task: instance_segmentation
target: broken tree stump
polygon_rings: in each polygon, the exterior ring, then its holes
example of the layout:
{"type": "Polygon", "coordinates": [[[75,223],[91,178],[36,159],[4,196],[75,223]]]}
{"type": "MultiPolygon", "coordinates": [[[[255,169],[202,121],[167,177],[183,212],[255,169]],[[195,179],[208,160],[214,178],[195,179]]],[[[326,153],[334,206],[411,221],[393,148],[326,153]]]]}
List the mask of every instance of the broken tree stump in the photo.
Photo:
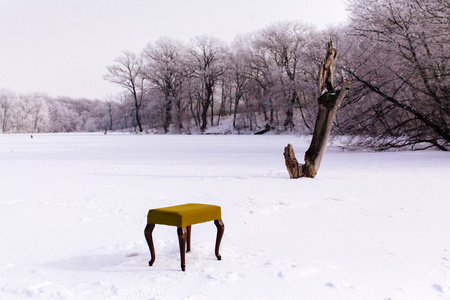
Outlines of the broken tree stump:
{"type": "Polygon", "coordinates": [[[299,164],[295,156],[294,150],[292,145],[288,144],[286,148],[285,146],[284,152],[285,162],[290,178],[294,179],[296,178],[303,177],[303,170],[302,165],[299,164]]]}
{"type": "Polygon", "coordinates": [[[298,163],[292,145],[288,144],[284,151],[285,163],[291,178],[309,177],[314,178],[318,171],[324,153],[326,149],[327,144],[336,112],[342,101],[350,89],[350,82],[344,79],[340,90],[334,91],[334,79],[337,57],[337,52],[332,46],[332,41],[330,40],[327,45],[327,51],[326,56],[321,65],[319,76],[319,87],[320,95],[318,99],[318,110],[312,140],[310,146],[305,154],[305,164],[302,165],[298,163]]]}

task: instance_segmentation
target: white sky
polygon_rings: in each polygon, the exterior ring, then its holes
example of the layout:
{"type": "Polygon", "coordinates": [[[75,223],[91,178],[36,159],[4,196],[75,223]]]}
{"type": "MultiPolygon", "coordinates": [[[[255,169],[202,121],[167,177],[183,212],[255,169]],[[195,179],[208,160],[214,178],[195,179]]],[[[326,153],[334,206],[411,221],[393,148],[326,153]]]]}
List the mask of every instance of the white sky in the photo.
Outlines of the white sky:
{"type": "Polygon", "coordinates": [[[107,96],[116,94],[121,90],[113,84],[105,81],[103,77],[106,73],[106,66],[113,64],[115,59],[125,50],[139,53],[148,42],[153,42],[164,36],[187,42],[194,37],[202,35],[211,35],[226,42],[232,41],[237,35],[253,32],[278,21],[297,20],[313,24],[318,28],[324,28],[328,25],[345,22],[346,14],[344,0],[155,0],[0,0],[0,89],[4,88],[18,93],[43,92],[53,97],[64,96],[75,98],[103,99],[107,96]]]}

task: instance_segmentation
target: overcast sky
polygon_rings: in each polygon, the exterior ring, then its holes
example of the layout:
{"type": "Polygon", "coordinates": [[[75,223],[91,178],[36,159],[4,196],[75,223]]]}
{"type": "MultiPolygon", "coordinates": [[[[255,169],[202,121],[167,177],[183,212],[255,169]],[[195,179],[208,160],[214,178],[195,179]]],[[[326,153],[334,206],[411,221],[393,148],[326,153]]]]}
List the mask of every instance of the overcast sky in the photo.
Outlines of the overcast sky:
{"type": "Polygon", "coordinates": [[[343,0],[146,0],[0,0],[0,89],[7,89],[17,93],[43,92],[53,97],[64,96],[75,98],[103,99],[107,96],[116,94],[122,90],[102,78],[106,72],[106,66],[113,64],[115,59],[125,50],[139,53],[148,42],[153,42],[162,37],[170,37],[187,43],[193,37],[204,35],[211,35],[226,42],[232,41],[237,35],[253,32],[276,22],[298,20],[315,25],[319,29],[331,25],[345,22],[347,14],[343,0]]]}

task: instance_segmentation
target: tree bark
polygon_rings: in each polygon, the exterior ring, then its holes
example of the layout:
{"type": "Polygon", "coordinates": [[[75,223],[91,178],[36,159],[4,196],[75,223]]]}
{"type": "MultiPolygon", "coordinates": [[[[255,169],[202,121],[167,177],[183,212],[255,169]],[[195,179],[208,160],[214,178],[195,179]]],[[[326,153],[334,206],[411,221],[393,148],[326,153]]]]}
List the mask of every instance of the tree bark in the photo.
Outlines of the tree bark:
{"type": "Polygon", "coordinates": [[[285,147],[284,151],[285,163],[289,174],[291,179],[295,179],[297,178],[304,177],[303,174],[303,168],[301,164],[299,164],[295,156],[294,150],[292,145],[288,143],[287,147],[285,147]]]}
{"type": "Polygon", "coordinates": [[[291,178],[307,177],[314,178],[318,171],[324,153],[326,149],[327,144],[336,112],[342,101],[350,89],[350,81],[344,80],[340,90],[334,91],[334,79],[337,57],[337,52],[332,46],[331,40],[327,46],[327,51],[326,56],[321,66],[319,80],[319,90],[321,95],[318,99],[318,111],[315,124],[313,136],[309,149],[305,152],[305,164],[302,165],[298,163],[292,145],[288,144],[284,151],[285,163],[289,174],[291,178]]]}

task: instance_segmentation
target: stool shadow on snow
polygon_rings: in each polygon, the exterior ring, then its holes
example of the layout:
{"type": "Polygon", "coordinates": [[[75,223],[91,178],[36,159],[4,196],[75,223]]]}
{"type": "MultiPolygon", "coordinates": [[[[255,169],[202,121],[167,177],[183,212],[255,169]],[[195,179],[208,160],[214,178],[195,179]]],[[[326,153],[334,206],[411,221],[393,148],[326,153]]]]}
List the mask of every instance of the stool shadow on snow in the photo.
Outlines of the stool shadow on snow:
{"type": "MultiPolygon", "coordinates": [[[[141,255],[138,253],[132,252],[134,253],[120,254],[119,253],[113,254],[102,254],[82,255],[46,263],[43,264],[44,267],[60,270],[71,271],[84,271],[88,272],[90,271],[111,272],[130,271],[130,266],[138,266],[142,265],[142,262],[138,262],[130,264],[130,258],[141,255]]],[[[141,271],[138,269],[133,267],[133,271],[141,271]]],[[[148,271],[147,268],[142,268],[142,271],[148,271]]]]}

